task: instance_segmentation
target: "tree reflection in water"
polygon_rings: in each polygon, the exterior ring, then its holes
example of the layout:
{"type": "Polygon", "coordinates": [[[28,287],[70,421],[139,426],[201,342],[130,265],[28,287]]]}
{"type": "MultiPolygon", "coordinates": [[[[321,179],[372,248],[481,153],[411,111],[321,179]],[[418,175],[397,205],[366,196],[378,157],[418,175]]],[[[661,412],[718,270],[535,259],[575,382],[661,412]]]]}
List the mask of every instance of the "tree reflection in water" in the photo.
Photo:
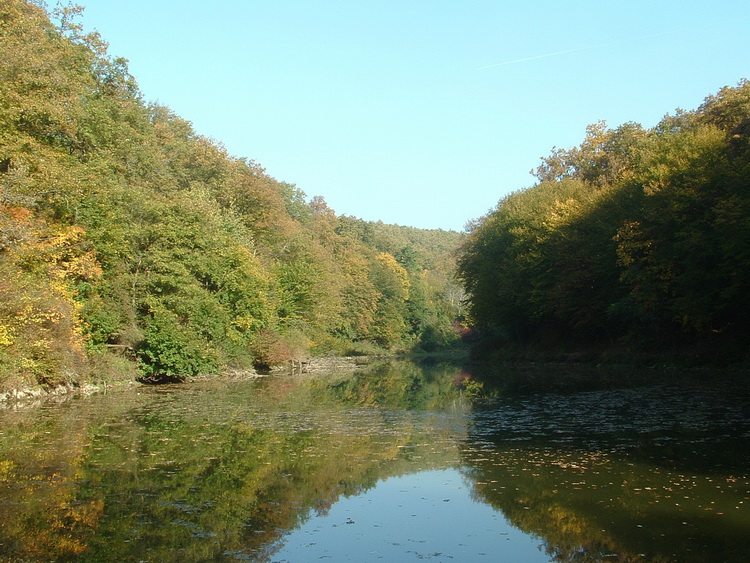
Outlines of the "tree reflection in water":
{"type": "Polygon", "coordinates": [[[749,403],[746,384],[679,382],[643,388],[525,395],[476,408],[464,453],[468,476],[473,480],[475,497],[502,511],[517,528],[544,538],[547,553],[556,561],[744,561],[750,546],[750,474],[750,424],[747,417],[749,403]]]}
{"type": "MultiPolygon", "coordinates": [[[[208,382],[119,392],[0,414],[0,553],[8,560],[99,560],[115,557],[123,561],[272,560],[296,540],[290,532],[303,529],[346,506],[366,498],[375,502],[396,476],[419,480],[419,472],[460,470],[475,500],[502,512],[511,523],[547,549],[545,558],[563,561],[637,560],[741,560],[748,547],[748,447],[747,396],[735,389],[732,393],[661,386],[644,389],[598,390],[523,394],[495,393],[455,365],[420,366],[400,361],[373,367],[370,372],[270,378],[252,381],[208,382]]],[[[492,532],[477,524],[490,546],[492,532]]],[[[421,544],[422,556],[438,553],[421,544]]]]}

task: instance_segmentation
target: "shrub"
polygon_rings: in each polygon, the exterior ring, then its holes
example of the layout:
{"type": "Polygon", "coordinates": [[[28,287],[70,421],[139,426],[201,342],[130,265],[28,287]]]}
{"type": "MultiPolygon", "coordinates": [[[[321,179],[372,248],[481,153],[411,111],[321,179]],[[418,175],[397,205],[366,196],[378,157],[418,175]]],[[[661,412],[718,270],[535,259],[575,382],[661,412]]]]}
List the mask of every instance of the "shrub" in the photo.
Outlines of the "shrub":
{"type": "Polygon", "coordinates": [[[144,339],[138,352],[140,369],[145,379],[151,381],[183,380],[187,377],[218,372],[218,360],[205,341],[180,324],[175,314],[163,308],[157,308],[152,311],[144,332],[144,339]]]}
{"type": "Polygon", "coordinates": [[[282,364],[292,359],[292,354],[291,350],[283,338],[272,330],[264,329],[258,333],[254,339],[251,349],[254,357],[254,364],[256,369],[267,370],[274,366],[282,364]]]}

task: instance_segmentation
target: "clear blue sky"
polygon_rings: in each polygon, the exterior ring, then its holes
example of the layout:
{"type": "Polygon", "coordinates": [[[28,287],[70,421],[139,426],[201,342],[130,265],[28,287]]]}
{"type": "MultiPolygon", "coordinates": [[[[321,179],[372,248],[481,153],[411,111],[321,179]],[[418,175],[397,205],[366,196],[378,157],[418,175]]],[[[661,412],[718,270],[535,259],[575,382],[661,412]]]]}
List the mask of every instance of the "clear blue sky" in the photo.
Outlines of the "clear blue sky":
{"type": "Polygon", "coordinates": [[[650,128],[675,108],[695,109],[706,96],[750,76],[750,3],[745,0],[514,1],[445,0],[77,0],[86,7],[82,21],[87,30],[96,29],[110,45],[111,55],[125,57],[146,98],[167,106],[194,125],[197,132],[223,143],[230,154],[256,160],[276,179],[295,184],[309,196],[323,195],[336,213],[424,228],[462,229],[467,221],[485,214],[505,194],[534,184],[529,172],[555,146],[567,149],[582,142],[586,125],[603,119],[613,127],[632,120],[650,128]]]}

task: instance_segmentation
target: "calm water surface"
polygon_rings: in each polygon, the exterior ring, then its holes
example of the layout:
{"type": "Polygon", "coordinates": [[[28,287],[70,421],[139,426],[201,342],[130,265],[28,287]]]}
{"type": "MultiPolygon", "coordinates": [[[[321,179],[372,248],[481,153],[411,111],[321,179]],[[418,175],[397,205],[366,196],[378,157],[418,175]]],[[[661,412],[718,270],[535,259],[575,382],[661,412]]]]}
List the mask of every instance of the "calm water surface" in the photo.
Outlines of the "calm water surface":
{"type": "MultiPolygon", "coordinates": [[[[545,382],[572,377],[548,366],[530,389],[514,384],[494,389],[481,374],[446,365],[425,368],[402,362],[374,367],[366,372],[139,388],[0,412],[0,561],[421,561],[746,561],[750,546],[750,402],[747,386],[736,379],[713,381],[678,376],[665,383],[596,390],[588,383],[553,391],[545,382]]],[[[528,377],[507,373],[502,382],[528,381],[528,377]]]]}

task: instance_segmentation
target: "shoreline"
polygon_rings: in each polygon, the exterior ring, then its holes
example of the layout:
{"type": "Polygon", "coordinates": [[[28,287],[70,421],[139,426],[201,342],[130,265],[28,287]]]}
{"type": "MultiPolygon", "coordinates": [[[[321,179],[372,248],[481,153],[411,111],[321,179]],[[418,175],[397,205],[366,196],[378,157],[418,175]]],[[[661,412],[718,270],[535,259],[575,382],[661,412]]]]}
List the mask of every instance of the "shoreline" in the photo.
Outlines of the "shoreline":
{"type": "MultiPolygon", "coordinates": [[[[699,379],[715,377],[717,372],[733,380],[740,379],[746,380],[750,372],[747,366],[679,366],[667,363],[648,365],[636,362],[560,361],[533,359],[497,359],[472,357],[461,354],[461,369],[468,374],[477,368],[492,372],[501,377],[491,377],[488,383],[528,389],[573,388],[585,381],[597,387],[612,385],[614,381],[619,381],[619,386],[636,386],[643,383],[667,380],[676,376],[699,379]],[[617,375],[627,371],[628,376],[623,380],[617,375]],[[642,372],[634,378],[632,369],[642,372]]],[[[291,361],[266,370],[227,368],[218,373],[193,376],[167,381],[147,381],[135,379],[62,384],[54,387],[32,386],[13,388],[0,392],[0,410],[36,407],[50,401],[62,402],[78,397],[113,391],[125,391],[163,385],[177,385],[210,381],[235,381],[284,376],[320,375],[329,372],[351,373],[380,362],[406,360],[419,363],[440,360],[458,360],[455,354],[439,354],[432,355],[323,356],[291,361]]]]}
{"type": "Polygon", "coordinates": [[[48,388],[40,386],[11,389],[0,393],[0,410],[36,407],[53,399],[61,402],[80,396],[87,396],[112,390],[137,387],[145,385],[136,381],[124,381],[115,383],[86,383],[82,385],[66,384],[48,388]]]}
{"type": "Polygon", "coordinates": [[[296,360],[274,367],[267,371],[259,371],[252,369],[240,369],[228,368],[218,373],[193,376],[167,381],[146,381],[135,379],[125,379],[113,382],[87,382],[79,384],[67,383],[51,387],[45,387],[41,385],[18,387],[0,392],[0,410],[32,407],[53,400],[64,401],[79,396],[86,396],[108,391],[129,389],[171,384],[178,384],[215,380],[232,380],[253,379],[279,375],[316,374],[329,370],[355,371],[376,361],[394,359],[398,356],[325,356],[296,360]]]}

